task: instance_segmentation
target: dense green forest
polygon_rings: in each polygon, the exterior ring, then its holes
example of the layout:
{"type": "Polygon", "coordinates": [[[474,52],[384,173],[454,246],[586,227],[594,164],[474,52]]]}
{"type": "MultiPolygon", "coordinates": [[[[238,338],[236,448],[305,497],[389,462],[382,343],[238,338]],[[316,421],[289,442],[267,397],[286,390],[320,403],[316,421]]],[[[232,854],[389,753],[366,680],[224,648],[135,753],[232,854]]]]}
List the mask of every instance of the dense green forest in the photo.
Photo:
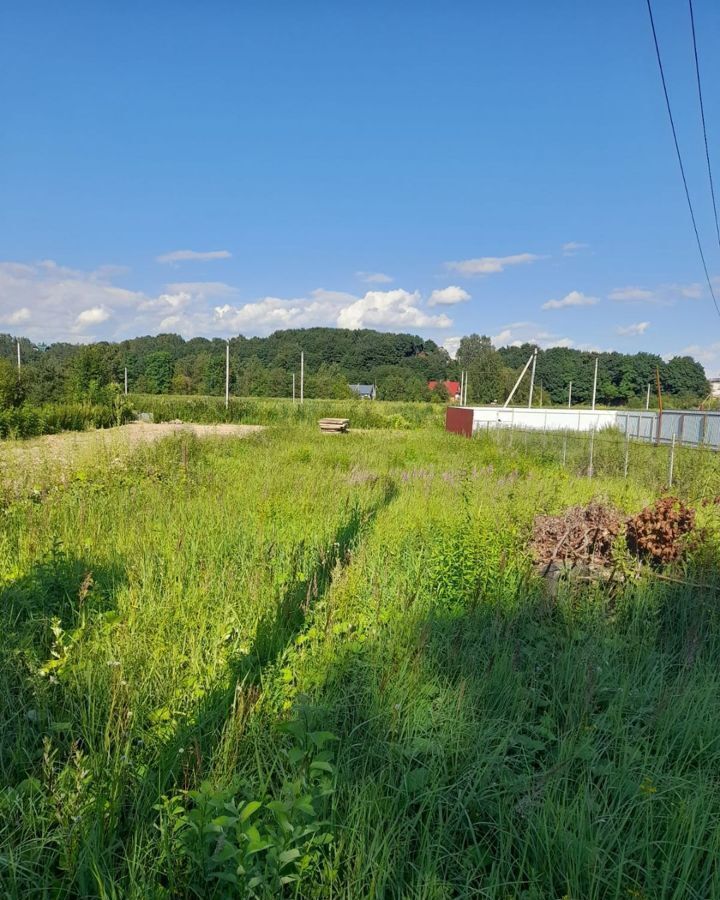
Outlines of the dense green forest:
{"type": "MultiPolygon", "coordinates": [[[[301,349],[305,355],[305,396],[340,399],[349,395],[349,383],[376,383],[380,400],[447,400],[443,387],[433,393],[426,387],[429,380],[459,379],[461,369],[468,371],[468,403],[503,402],[534,346],[495,348],[486,336],[472,335],[462,338],[456,360],[434,342],[411,334],[326,328],[278,331],[265,338],[240,336],[230,339],[231,393],[237,396],[290,396],[293,373],[299,373],[301,349]]],[[[17,370],[17,338],[0,334],[0,408],[78,399],[104,402],[122,386],[126,368],[130,392],[218,395],[224,393],[226,341],[219,339],[194,338],[187,341],[175,334],[160,334],[113,343],[36,345],[20,337],[21,369],[17,370]]],[[[673,403],[697,403],[706,397],[710,390],[702,366],[689,357],[677,357],[667,362],[657,355],[645,353],[631,354],[600,353],[597,403],[608,405],[640,404],[658,369],[663,392],[673,403]]],[[[571,380],[573,401],[580,404],[590,402],[596,354],[565,348],[538,351],[535,402],[566,404],[571,380]]],[[[527,378],[516,395],[517,402],[527,402],[527,378]]]]}

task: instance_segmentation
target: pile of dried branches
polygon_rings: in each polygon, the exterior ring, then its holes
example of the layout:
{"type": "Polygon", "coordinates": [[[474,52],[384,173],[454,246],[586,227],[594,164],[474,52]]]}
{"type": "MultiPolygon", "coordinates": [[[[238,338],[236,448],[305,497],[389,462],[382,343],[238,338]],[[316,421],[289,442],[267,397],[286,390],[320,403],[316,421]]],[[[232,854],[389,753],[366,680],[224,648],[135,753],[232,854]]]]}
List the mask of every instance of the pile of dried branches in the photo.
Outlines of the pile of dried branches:
{"type": "Polygon", "coordinates": [[[626,517],[613,508],[594,501],[586,506],[574,506],[557,516],[540,515],[535,518],[531,547],[535,560],[547,573],[552,569],[580,566],[596,570],[614,566],[613,552],[619,541],[623,539],[629,553],[644,562],[659,567],[680,559],[688,546],[686,538],[695,528],[695,512],[676,497],[664,497],[631,518],[626,517]]]}
{"type": "Polygon", "coordinates": [[[573,565],[580,563],[592,565],[608,565],[611,561],[613,545],[623,526],[625,520],[616,510],[593,501],[588,506],[572,506],[559,516],[538,515],[535,520],[532,544],[533,553],[538,563],[549,566],[554,563],[573,565]]]}

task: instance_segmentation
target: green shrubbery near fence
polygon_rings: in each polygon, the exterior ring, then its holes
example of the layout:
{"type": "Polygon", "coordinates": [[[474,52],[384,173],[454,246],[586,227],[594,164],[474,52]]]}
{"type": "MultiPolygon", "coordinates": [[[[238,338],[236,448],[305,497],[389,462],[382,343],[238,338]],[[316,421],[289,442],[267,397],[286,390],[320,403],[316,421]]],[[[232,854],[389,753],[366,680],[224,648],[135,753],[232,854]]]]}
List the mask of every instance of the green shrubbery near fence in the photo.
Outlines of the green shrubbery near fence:
{"type": "Polygon", "coordinates": [[[441,427],[444,421],[444,406],[426,403],[356,400],[307,400],[302,404],[285,399],[245,398],[231,398],[227,410],[223,398],[206,396],[178,396],[134,395],[130,398],[133,408],[139,413],[150,413],[156,422],[179,420],[200,423],[242,423],[263,425],[315,423],[322,417],[337,417],[348,418],[352,428],[371,428],[412,429],[435,424],[441,427]]]}
{"type": "Polygon", "coordinates": [[[133,417],[129,406],[121,405],[104,405],[73,402],[34,406],[25,404],[0,410],[0,438],[26,438],[66,431],[81,431],[91,428],[106,428],[129,421],[133,417]]]}

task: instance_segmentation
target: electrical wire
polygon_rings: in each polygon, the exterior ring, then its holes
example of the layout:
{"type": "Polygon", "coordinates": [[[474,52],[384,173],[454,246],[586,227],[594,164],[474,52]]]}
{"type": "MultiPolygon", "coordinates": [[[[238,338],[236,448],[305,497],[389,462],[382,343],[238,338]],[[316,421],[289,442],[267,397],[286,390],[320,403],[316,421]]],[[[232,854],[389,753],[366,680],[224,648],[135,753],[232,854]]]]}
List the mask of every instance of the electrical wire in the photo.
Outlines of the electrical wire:
{"type": "Polygon", "coordinates": [[[708,286],[717,313],[720,318],[720,308],[711,281],[699,233],[696,219],[690,195],[686,176],[670,102],[667,87],[652,9],[651,0],[646,0],[661,79],[666,106],[669,118],[677,157],[697,245],[708,286]]]}
{"type": "Polygon", "coordinates": [[[689,0],[689,8],[693,45],[695,68],[704,142],[706,160],[717,238],[720,247],[720,225],[718,221],[718,215],[708,144],[707,132],[702,91],[696,35],[693,5],[692,0],[689,0]]]}

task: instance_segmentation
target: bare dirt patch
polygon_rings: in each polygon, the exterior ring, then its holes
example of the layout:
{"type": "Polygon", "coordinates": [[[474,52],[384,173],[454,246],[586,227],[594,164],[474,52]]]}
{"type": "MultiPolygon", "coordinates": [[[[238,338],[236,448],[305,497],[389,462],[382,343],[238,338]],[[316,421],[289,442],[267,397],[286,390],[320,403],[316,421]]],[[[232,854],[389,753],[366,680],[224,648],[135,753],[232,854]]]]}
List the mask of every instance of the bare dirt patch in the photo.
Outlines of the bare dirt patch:
{"type": "Polygon", "coordinates": [[[0,473],[10,478],[20,470],[26,474],[48,466],[63,468],[72,465],[82,465],[83,461],[100,452],[115,457],[175,434],[191,434],[197,437],[245,438],[263,429],[263,426],[231,424],[208,425],[188,423],[152,423],[134,422],[120,427],[82,432],[67,432],[25,441],[3,442],[0,446],[0,473]]]}

